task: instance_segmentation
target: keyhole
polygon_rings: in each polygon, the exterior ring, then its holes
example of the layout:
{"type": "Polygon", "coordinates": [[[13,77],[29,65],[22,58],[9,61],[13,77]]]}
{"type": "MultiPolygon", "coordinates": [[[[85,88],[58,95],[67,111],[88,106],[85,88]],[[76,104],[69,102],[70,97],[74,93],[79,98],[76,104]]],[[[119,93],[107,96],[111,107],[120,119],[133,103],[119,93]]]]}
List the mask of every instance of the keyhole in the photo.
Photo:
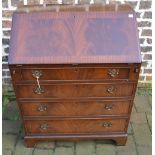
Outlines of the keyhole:
{"type": "Polygon", "coordinates": [[[76,72],[79,70],[76,68],[73,70],[76,72]]]}

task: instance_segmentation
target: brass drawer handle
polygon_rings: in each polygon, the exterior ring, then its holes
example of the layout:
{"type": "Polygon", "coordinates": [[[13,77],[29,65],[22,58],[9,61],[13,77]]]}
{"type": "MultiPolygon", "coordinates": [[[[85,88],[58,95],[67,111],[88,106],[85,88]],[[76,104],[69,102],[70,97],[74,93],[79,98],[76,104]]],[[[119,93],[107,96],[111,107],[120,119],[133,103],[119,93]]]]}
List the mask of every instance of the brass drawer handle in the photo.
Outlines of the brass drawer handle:
{"type": "Polygon", "coordinates": [[[37,70],[33,70],[35,71],[32,71],[32,75],[33,77],[38,79],[43,75],[41,71],[37,70]]]}
{"type": "Polygon", "coordinates": [[[113,109],[113,105],[111,104],[106,104],[104,108],[107,110],[112,110],[113,109]]]}
{"type": "Polygon", "coordinates": [[[41,105],[36,109],[41,112],[47,111],[47,106],[44,105],[41,105]]]}
{"type": "Polygon", "coordinates": [[[43,88],[39,87],[37,87],[34,89],[34,93],[38,94],[39,95],[43,93],[44,93],[44,92],[43,88]]]}
{"type": "Polygon", "coordinates": [[[40,129],[45,130],[49,129],[48,128],[48,124],[44,123],[46,124],[42,124],[40,127],[40,129]]]}
{"type": "Polygon", "coordinates": [[[105,122],[104,124],[103,122],[103,127],[108,128],[112,127],[112,123],[110,122],[105,122]]]}
{"type": "Polygon", "coordinates": [[[115,92],[117,90],[114,86],[110,86],[107,90],[107,92],[111,94],[115,92]]]}
{"type": "Polygon", "coordinates": [[[109,68],[108,73],[111,77],[115,77],[119,75],[119,69],[110,69],[109,68]]]}

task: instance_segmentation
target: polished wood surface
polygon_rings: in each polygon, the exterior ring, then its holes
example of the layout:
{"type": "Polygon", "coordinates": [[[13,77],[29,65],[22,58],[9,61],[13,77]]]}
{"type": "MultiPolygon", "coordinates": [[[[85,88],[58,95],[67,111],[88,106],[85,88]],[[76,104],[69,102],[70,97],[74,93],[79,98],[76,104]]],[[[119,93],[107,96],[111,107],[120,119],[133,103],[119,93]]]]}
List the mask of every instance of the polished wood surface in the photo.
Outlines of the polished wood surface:
{"type": "Polygon", "coordinates": [[[25,85],[24,84],[20,85],[16,85],[17,89],[18,97],[21,98],[44,98],[42,97],[49,98],[73,98],[82,97],[80,98],[87,97],[89,98],[94,97],[121,97],[125,96],[125,97],[134,95],[133,94],[133,83],[116,83],[110,83],[106,84],[102,83],[87,83],[81,84],[83,83],[76,83],[68,84],[64,83],[66,84],[40,84],[40,89],[41,87],[42,91],[41,93],[37,92],[38,86],[37,84],[25,85]]]}
{"type": "Polygon", "coordinates": [[[81,119],[77,120],[76,119],[74,120],[53,120],[33,121],[29,120],[25,121],[25,125],[27,134],[40,134],[44,133],[48,134],[53,133],[95,133],[112,132],[121,132],[125,131],[126,121],[125,119],[105,119],[107,120],[101,119],[86,120],[88,119],[80,120],[81,119]]]}
{"type": "Polygon", "coordinates": [[[127,134],[125,133],[112,133],[106,132],[105,134],[99,133],[93,133],[87,134],[89,133],[81,134],[59,134],[43,135],[27,135],[24,137],[25,141],[27,147],[35,147],[38,141],[50,141],[61,140],[65,141],[63,140],[73,141],[90,140],[94,139],[95,140],[110,139],[114,141],[115,141],[118,146],[122,146],[126,144],[127,138],[127,134]]]}
{"type": "Polygon", "coordinates": [[[94,101],[90,100],[92,101],[70,101],[66,102],[61,101],[57,102],[21,102],[21,109],[24,117],[39,117],[43,116],[54,117],[63,117],[72,116],[77,117],[83,116],[107,115],[125,115],[127,116],[129,112],[130,100],[129,101],[125,100],[117,101],[107,101],[109,100],[94,101]]]}
{"type": "Polygon", "coordinates": [[[48,69],[35,68],[31,69],[22,69],[22,80],[35,80],[35,78],[33,75],[34,72],[41,72],[42,75],[40,76],[39,80],[96,80],[111,79],[127,79],[129,78],[129,74],[130,68],[92,68],[81,68],[77,66],[72,66],[74,67],[66,68],[58,68],[52,69],[54,68],[48,69]]]}
{"type": "Polygon", "coordinates": [[[13,15],[13,19],[10,44],[10,49],[9,64],[65,64],[78,63],[82,64],[87,63],[140,63],[141,61],[140,51],[137,27],[136,22],[136,15],[134,11],[125,10],[123,11],[107,11],[106,13],[103,11],[90,11],[89,13],[84,11],[77,11],[73,12],[67,11],[54,12],[50,11],[38,12],[15,12],[13,15]]]}
{"type": "Polygon", "coordinates": [[[16,12],[13,16],[13,26],[11,36],[9,59],[9,66],[13,84],[25,132],[24,138],[27,147],[34,147],[37,142],[47,140],[77,140],[100,139],[111,139],[116,141],[117,145],[125,145],[127,138],[127,131],[140,70],[141,62],[135,14],[133,10],[127,5],[107,5],[105,6],[90,6],[88,12],[80,6],[75,7],[65,6],[60,7],[56,5],[58,12],[46,11],[33,11],[29,13],[25,13],[24,8],[20,12],[16,12]]]}
{"type": "MultiPolygon", "coordinates": [[[[116,141],[117,145],[125,145],[127,138],[126,133],[130,116],[140,68],[140,64],[100,64],[96,65],[90,64],[76,65],[77,69],[84,69],[83,75],[78,75],[84,79],[77,78],[74,74],[74,71],[71,79],[65,72],[66,70],[73,71],[75,66],[69,65],[10,65],[10,68],[14,87],[23,121],[26,136],[25,137],[25,141],[28,147],[33,147],[38,141],[49,140],[55,140],[59,139],[66,140],[100,139],[112,139],[116,141]],[[40,94],[36,94],[35,90],[38,86],[37,80],[33,75],[33,69],[41,70],[43,74],[45,79],[42,79],[43,76],[38,78],[41,89],[44,88],[44,92],[40,94]],[[114,79],[106,73],[111,69],[123,69],[123,73],[118,75],[114,71],[114,79]],[[52,79],[53,70],[61,72],[61,75],[64,74],[64,78],[55,80],[52,79]],[[90,80],[87,76],[93,78],[103,76],[103,78],[90,80]],[[127,75],[125,79],[119,79],[120,75],[127,75]],[[94,73],[98,68],[101,72],[94,73]],[[123,74],[126,70],[129,74],[123,74]],[[91,74],[93,76],[88,76],[87,74],[91,74]],[[106,75],[105,80],[103,74],[106,75]],[[46,79],[49,75],[49,80],[46,79]],[[88,70],[92,68],[92,71],[88,70]]],[[[59,73],[54,77],[61,77],[59,73]]]]}
{"type": "Polygon", "coordinates": [[[76,64],[69,64],[49,65],[10,65],[10,68],[12,76],[13,81],[17,83],[21,83],[36,82],[36,78],[33,74],[36,72],[40,72],[42,76],[39,76],[39,81],[43,81],[50,82],[54,81],[54,82],[58,81],[59,82],[64,81],[62,82],[68,81],[66,82],[73,81],[80,81],[78,82],[85,81],[100,81],[119,80],[130,81],[137,80],[139,69],[140,64],[131,64],[123,63],[125,64],[120,63],[116,64],[78,64],[74,63],[76,64]]]}

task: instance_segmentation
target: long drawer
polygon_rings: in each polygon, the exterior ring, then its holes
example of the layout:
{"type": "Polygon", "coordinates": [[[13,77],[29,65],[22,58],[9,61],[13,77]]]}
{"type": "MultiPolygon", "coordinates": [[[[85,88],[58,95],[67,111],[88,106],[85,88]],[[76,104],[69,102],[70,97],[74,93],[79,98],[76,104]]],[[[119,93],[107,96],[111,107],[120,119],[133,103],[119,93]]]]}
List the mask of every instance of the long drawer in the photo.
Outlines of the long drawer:
{"type": "Polygon", "coordinates": [[[62,84],[41,84],[41,85],[40,89],[37,85],[38,84],[31,84],[16,85],[16,87],[17,93],[19,98],[68,98],[87,97],[115,97],[130,96],[133,94],[133,90],[134,84],[132,83],[111,83],[107,84],[103,83],[72,83],[74,84],[68,83],[64,83],[62,84]]]}
{"type": "MultiPolygon", "coordinates": [[[[35,81],[38,76],[40,80],[75,80],[105,80],[109,79],[116,80],[116,79],[125,80],[130,79],[130,73],[131,67],[127,66],[125,67],[70,67],[58,68],[60,67],[52,68],[23,68],[25,67],[21,68],[12,69],[12,76],[14,80],[19,81],[35,81]]],[[[138,73],[133,73],[136,74],[138,73]]]]}
{"type": "Polygon", "coordinates": [[[58,117],[71,116],[82,116],[105,115],[128,115],[129,108],[130,104],[131,101],[126,100],[122,101],[116,101],[118,100],[114,101],[67,101],[61,102],[63,101],[55,102],[21,102],[20,105],[22,112],[23,116],[31,116],[29,117],[40,116],[58,117]]]}
{"type": "Polygon", "coordinates": [[[40,80],[82,80],[86,79],[90,80],[92,79],[96,80],[103,79],[128,79],[129,77],[129,73],[130,69],[128,68],[84,68],[75,67],[71,68],[67,68],[43,69],[22,69],[22,74],[23,80],[34,80],[35,76],[35,75],[38,71],[40,74],[40,80]]]}
{"type": "Polygon", "coordinates": [[[44,134],[57,133],[90,133],[109,132],[121,132],[125,131],[125,128],[127,123],[126,119],[77,119],[73,120],[34,120],[28,120],[24,121],[25,123],[26,132],[29,134],[39,134],[46,133],[44,134]]]}

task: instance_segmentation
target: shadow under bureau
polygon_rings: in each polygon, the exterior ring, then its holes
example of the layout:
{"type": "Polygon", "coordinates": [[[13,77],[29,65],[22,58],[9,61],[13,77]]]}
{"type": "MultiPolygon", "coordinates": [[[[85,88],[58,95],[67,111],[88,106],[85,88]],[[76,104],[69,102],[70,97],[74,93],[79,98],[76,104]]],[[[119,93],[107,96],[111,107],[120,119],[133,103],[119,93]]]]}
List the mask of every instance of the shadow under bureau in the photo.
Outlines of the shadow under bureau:
{"type": "Polygon", "coordinates": [[[117,6],[117,11],[115,5],[106,5],[104,6],[89,6],[89,12],[81,10],[82,6],[70,7],[72,6],[63,6],[59,7],[59,12],[49,11],[37,11],[27,13],[23,11],[14,13],[11,35],[9,59],[9,65],[13,84],[25,132],[24,138],[28,147],[33,147],[38,141],[49,140],[76,140],[99,139],[111,139],[116,141],[117,145],[125,145],[127,138],[127,130],[138,80],[141,62],[135,12],[127,5],[121,5],[117,6]]]}

